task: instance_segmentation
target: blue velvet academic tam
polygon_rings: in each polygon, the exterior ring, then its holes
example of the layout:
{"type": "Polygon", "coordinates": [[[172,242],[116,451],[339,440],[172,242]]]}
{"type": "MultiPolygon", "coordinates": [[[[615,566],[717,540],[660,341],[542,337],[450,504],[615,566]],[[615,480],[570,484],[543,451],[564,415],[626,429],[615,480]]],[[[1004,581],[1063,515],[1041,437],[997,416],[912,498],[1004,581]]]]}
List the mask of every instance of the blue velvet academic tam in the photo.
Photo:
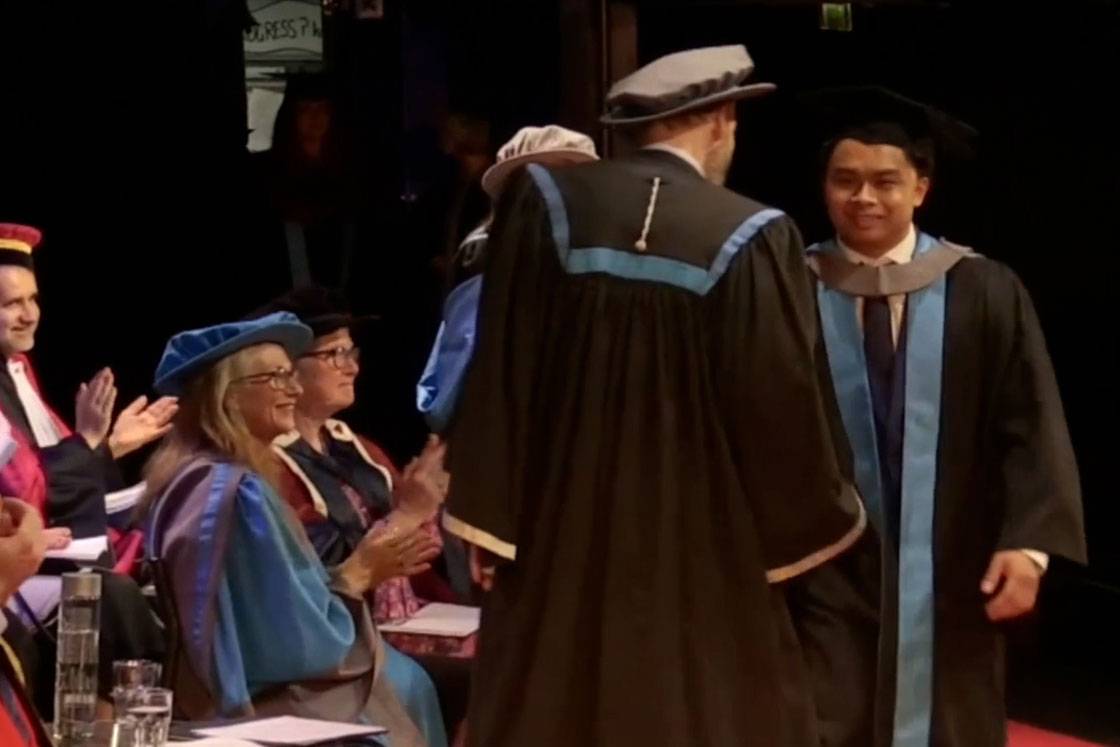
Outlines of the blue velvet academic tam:
{"type": "Polygon", "coordinates": [[[178,333],[168,341],[156,371],[154,387],[160,394],[177,396],[181,394],[186,383],[194,376],[212,364],[244,348],[263,343],[275,343],[284,347],[293,359],[307,349],[313,338],[312,331],[293,314],[286,312],[276,312],[256,319],[226,323],[178,333]]]}

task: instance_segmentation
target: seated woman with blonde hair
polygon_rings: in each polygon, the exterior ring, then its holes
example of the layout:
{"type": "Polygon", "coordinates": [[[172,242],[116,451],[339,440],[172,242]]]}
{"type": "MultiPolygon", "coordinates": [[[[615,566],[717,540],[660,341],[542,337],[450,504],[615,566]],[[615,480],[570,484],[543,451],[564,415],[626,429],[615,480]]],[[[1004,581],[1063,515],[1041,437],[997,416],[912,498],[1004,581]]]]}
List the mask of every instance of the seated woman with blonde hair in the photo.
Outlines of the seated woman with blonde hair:
{"type": "Polygon", "coordinates": [[[174,428],[148,465],[146,506],[151,554],[161,562],[176,609],[183,645],[177,655],[176,707],[189,719],[289,714],[337,721],[374,723],[389,728],[392,747],[422,747],[429,743],[405,711],[385,673],[386,651],[363,600],[391,557],[396,559],[395,537],[364,537],[349,558],[327,572],[291,510],[274,490],[276,465],[269,447],[274,437],[294,429],[294,406],[301,392],[291,363],[312,341],[311,331],[290,314],[280,313],[247,322],[232,323],[181,333],[170,339],[156,373],[156,390],[181,397],[174,428]]]}

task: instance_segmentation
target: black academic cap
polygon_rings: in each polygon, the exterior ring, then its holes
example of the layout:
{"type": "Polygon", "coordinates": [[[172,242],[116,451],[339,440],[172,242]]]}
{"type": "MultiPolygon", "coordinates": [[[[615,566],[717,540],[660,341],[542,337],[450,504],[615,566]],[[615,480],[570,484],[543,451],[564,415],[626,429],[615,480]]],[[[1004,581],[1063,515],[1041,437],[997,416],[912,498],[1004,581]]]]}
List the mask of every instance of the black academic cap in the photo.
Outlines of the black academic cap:
{"type": "Polygon", "coordinates": [[[247,318],[257,318],[277,312],[284,311],[295,314],[301,322],[311,328],[316,337],[321,337],[343,328],[350,328],[355,334],[366,328],[370,323],[378,320],[377,316],[352,314],[343,294],[339,291],[316,285],[308,285],[296,288],[275,299],[250,314],[247,318]]]}
{"type": "Polygon", "coordinates": [[[925,142],[931,144],[939,157],[960,161],[969,160],[975,155],[979,133],[974,127],[932,106],[906,97],[884,87],[864,85],[826,88],[800,94],[798,98],[811,119],[815,122],[822,142],[831,143],[850,135],[874,129],[878,132],[895,133],[896,146],[919,145],[925,142]]]}

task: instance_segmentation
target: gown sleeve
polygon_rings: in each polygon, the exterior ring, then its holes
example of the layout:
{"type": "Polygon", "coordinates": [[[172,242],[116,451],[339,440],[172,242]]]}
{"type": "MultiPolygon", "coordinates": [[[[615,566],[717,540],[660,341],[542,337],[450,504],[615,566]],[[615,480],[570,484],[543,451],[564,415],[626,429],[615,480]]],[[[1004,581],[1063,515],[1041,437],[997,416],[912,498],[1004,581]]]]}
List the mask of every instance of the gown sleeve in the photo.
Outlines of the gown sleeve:
{"type": "Polygon", "coordinates": [[[235,493],[229,538],[221,567],[223,576],[217,589],[216,630],[213,653],[223,711],[232,714],[246,705],[254,694],[270,686],[328,675],[344,661],[356,639],[355,624],[349,605],[330,589],[328,574],[308,544],[295,534],[294,520],[284,514],[278,497],[258,476],[246,474],[235,493]]]}
{"type": "Polygon", "coordinates": [[[104,535],[107,529],[105,505],[107,462],[113,462],[107,446],[103,444],[97,449],[91,449],[81,436],[73,434],[55,445],[40,449],[40,455],[47,478],[47,515],[50,525],[69,527],[76,539],[104,535]]]}
{"type": "Polygon", "coordinates": [[[531,178],[523,172],[505,189],[498,206],[488,246],[488,259],[482,282],[476,347],[469,366],[462,395],[448,433],[448,466],[453,479],[442,524],[450,533],[510,561],[516,557],[517,529],[525,483],[525,445],[531,443],[532,395],[540,359],[536,332],[544,298],[537,287],[549,250],[553,245],[544,201],[531,178]]]}
{"type": "Polygon", "coordinates": [[[789,218],[781,217],[768,222],[740,251],[715,291],[709,326],[713,333],[714,381],[727,413],[726,427],[729,446],[757,525],[769,579],[778,582],[799,575],[843,552],[859,538],[867,520],[844,461],[846,443],[837,441],[840,431],[824,391],[819,328],[812,287],[805,269],[802,243],[797,229],[789,218]]]}
{"type": "Polygon", "coordinates": [[[1003,488],[1004,520],[999,541],[1000,549],[1028,548],[1083,563],[1087,560],[1079,475],[1054,371],[1040,324],[1028,292],[1018,279],[1011,274],[1009,292],[1001,295],[1010,300],[999,327],[1013,341],[1004,368],[1000,374],[995,412],[999,477],[1003,488]]]}

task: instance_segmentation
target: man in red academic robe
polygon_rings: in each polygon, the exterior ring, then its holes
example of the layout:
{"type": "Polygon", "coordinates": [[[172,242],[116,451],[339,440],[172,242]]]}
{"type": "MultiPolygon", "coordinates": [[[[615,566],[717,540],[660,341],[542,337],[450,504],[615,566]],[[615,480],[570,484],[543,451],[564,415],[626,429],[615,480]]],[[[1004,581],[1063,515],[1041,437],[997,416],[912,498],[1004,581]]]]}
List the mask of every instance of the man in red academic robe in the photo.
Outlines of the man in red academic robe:
{"type": "Polygon", "coordinates": [[[40,315],[37,283],[30,254],[42,237],[35,228],[0,223],[0,359],[0,410],[11,423],[16,452],[0,474],[0,485],[8,495],[17,495],[40,510],[48,526],[69,528],[75,537],[105,535],[107,527],[104,499],[106,489],[119,481],[114,461],[164,435],[178,406],[173,398],[164,398],[150,405],[143,396],[123,410],[114,422],[112,416],[117,394],[112,372],[105,368],[80,388],[76,399],[74,430],[44,401],[28,353],[33,348],[40,315]]]}
{"type": "MultiPolygon", "coordinates": [[[[112,420],[117,393],[112,372],[106,368],[78,389],[73,430],[44,400],[27,353],[33,348],[40,315],[38,291],[31,255],[42,236],[36,228],[0,223],[0,412],[10,425],[6,464],[0,470],[0,494],[17,497],[37,510],[46,529],[46,541],[53,546],[66,546],[71,535],[78,538],[111,535],[116,570],[127,571],[129,555],[135,556],[139,538],[135,532],[123,538],[108,527],[105,492],[122,485],[114,461],[164,435],[178,407],[174,398],[165,398],[150,404],[141,396],[112,420]],[[128,545],[131,553],[119,552],[128,545]]],[[[162,636],[136,583],[120,574],[103,574],[100,690],[106,695],[111,684],[111,663],[116,659],[157,657],[163,649],[162,636]]],[[[47,682],[40,682],[39,695],[49,690],[47,682]]],[[[39,705],[45,710],[50,705],[44,698],[39,705]]],[[[27,623],[27,610],[20,608],[27,623]]]]}

